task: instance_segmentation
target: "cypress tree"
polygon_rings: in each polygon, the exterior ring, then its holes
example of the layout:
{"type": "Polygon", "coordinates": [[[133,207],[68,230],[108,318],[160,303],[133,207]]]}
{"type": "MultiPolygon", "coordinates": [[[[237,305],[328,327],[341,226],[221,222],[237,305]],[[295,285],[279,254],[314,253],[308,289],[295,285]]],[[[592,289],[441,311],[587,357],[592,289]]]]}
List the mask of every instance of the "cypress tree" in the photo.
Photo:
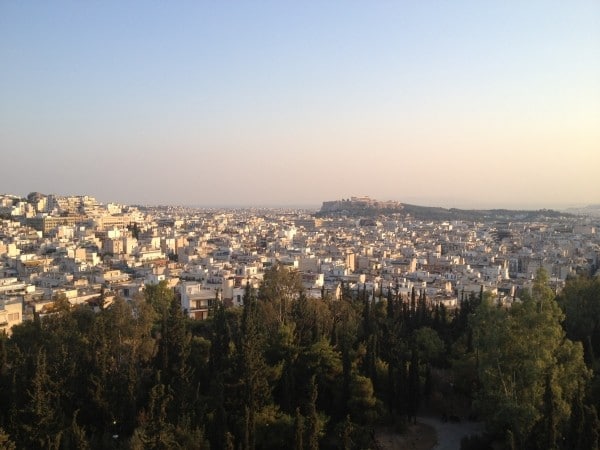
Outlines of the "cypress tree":
{"type": "Polygon", "coordinates": [[[231,337],[231,333],[229,325],[227,321],[225,309],[223,303],[219,301],[216,307],[215,314],[213,320],[213,327],[210,351],[210,356],[209,365],[211,373],[213,376],[224,371],[228,365],[227,362],[230,352],[231,337]]]}
{"type": "Polygon", "coordinates": [[[270,392],[266,377],[266,365],[262,351],[263,345],[258,327],[256,297],[254,290],[248,284],[244,297],[244,308],[242,316],[240,351],[240,359],[241,379],[244,390],[243,396],[244,410],[244,428],[245,432],[244,439],[245,450],[253,450],[255,446],[256,414],[264,404],[269,401],[270,392]]]}
{"type": "Polygon", "coordinates": [[[215,449],[226,449],[228,444],[228,439],[231,440],[232,436],[228,431],[228,415],[225,408],[226,400],[225,385],[225,381],[230,375],[229,371],[230,361],[231,330],[227,321],[225,310],[223,303],[218,301],[216,307],[213,322],[212,336],[209,357],[210,385],[210,406],[213,412],[213,418],[212,425],[209,430],[210,436],[211,447],[215,449]]]}
{"type": "Polygon", "coordinates": [[[395,399],[397,395],[396,390],[395,369],[393,361],[389,361],[388,366],[388,392],[386,397],[388,401],[388,410],[391,416],[393,414],[395,405],[395,399]]]}
{"type": "Polygon", "coordinates": [[[77,422],[77,416],[79,411],[76,411],[73,417],[72,421],[71,426],[67,435],[67,443],[66,447],[75,449],[80,450],[86,450],[90,449],[90,445],[85,432],[84,428],[80,426],[77,422]]]}
{"type": "Polygon", "coordinates": [[[567,440],[569,449],[576,450],[582,448],[582,437],[584,433],[584,424],[585,416],[584,418],[583,389],[580,388],[574,398],[572,407],[572,411],[569,426],[569,431],[567,440]]]}
{"type": "Polygon", "coordinates": [[[600,422],[598,418],[597,412],[595,407],[592,405],[590,406],[584,406],[584,414],[585,420],[584,433],[582,437],[582,444],[581,449],[598,450],[600,434],[600,422]]]}
{"type": "Polygon", "coordinates": [[[63,423],[62,413],[58,405],[58,395],[60,391],[53,379],[49,375],[45,350],[39,349],[36,359],[34,375],[27,393],[29,399],[26,404],[24,415],[20,420],[23,431],[23,438],[29,448],[33,449],[40,448],[58,448],[62,437],[63,423]]]}
{"type": "Polygon", "coordinates": [[[254,449],[254,445],[255,436],[254,438],[255,428],[254,419],[253,414],[251,417],[250,408],[247,406],[245,406],[244,413],[244,427],[243,446],[243,450],[249,450],[254,449]]]}
{"type": "Polygon", "coordinates": [[[307,437],[307,450],[319,450],[319,434],[320,430],[316,404],[318,393],[317,387],[314,374],[311,378],[309,388],[309,399],[307,405],[307,427],[306,431],[307,437]]]}
{"type": "Polygon", "coordinates": [[[416,417],[420,400],[420,390],[419,373],[417,352],[413,349],[411,360],[409,367],[408,382],[408,415],[409,421],[412,420],[416,425],[416,417]]]}
{"type": "Polygon", "coordinates": [[[371,305],[369,300],[365,297],[363,300],[363,331],[365,339],[370,335],[372,331],[371,316],[371,305]]]}
{"type": "Polygon", "coordinates": [[[350,386],[352,367],[352,362],[350,354],[350,343],[347,342],[348,338],[344,336],[344,340],[342,344],[342,401],[343,409],[341,412],[341,417],[348,413],[348,403],[350,399],[350,386]]]}
{"type": "Polygon", "coordinates": [[[416,310],[416,294],[415,287],[413,286],[411,291],[410,310],[411,317],[414,317],[416,310]]]}
{"type": "Polygon", "coordinates": [[[158,450],[167,450],[176,447],[176,443],[174,433],[174,425],[169,421],[168,414],[169,405],[173,399],[169,392],[168,388],[161,381],[161,375],[159,371],[156,377],[156,381],[150,392],[149,402],[139,428],[135,430],[132,440],[132,446],[139,448],[150,448],[158,450]]]}
{"type": "Polygon", "coordinates": [[[393,321],[395,315],[394,312],[394,302],[391,289],[388,289],[387,294],[387,318],[391,321],[393,321]]]}
{"type": "MultiPolygon", "coordinates": [[[[10,383],[8,359],[7,346],[6,348],[7,335],[4,333],[0,333],[0,405],[11,405],[10,392],[10,383]]],[[[8,413],[4,408],[0,408],[0,424],[5,423],[8,413]]]]}
{"type": "Polygon", "coordinates": [[[345,420],[342,425],[341,442],[343,450],[351,450],[354,448],[354,444],[352,440],[353,426],[349,415],[347,415],[345,420]]]}
{"type": "Polygon", "coordinates": [[[545,429],[546,449],[551,450],[556,448],[557,436],[557,421],[555,409],[555,404],[554,393],[552,387],[552,376],[550,372],[546,377],[546,383],[544,397],[544,413],[545,429]]]}
{"type": "Polygon", "coordinates": [[[191,335],[186,329],[185,321],[179,299],[173,298],[169,307],[167,317],[163,320],[161,338],[159,342],[158,369],[162,376],[163,383],[171,393],[173,400],[170,404],[168,417],[174,424],[179,417],[189,415],[191,407],[190,401],[191,397],[191,371],[188,360],[191,348],[191,335]]]}
{"type": "Polygon", "coordinates": [[[300,412],[300,408],[296,408],[296,411],[294,423],[294,450],[304,450],[303,442],[304,426],[304,419],[300,412]]]}

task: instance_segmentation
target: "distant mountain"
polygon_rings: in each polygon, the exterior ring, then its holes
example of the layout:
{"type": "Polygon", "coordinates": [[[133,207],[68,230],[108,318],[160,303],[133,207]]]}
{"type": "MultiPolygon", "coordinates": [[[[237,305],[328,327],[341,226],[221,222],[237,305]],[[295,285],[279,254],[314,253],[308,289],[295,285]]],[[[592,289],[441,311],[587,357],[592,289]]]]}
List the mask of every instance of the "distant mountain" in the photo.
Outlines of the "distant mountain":
{"type": "Polygon", "coordinates": [[[525,220],[529,221],[573,216],[573,214],[548,209],[532,210],[517,210],[501,209],[479,210],[468,210],[453,208],[432,207],[407,204],[396,202],[382,202],[365,197],[358,198],[353,197],[347,200],[326,201],[321,208],[314,216],[319,217],[372,217],[382,215],[399,215],[424,220],[465,220],[472,221],[495,220],[525,220]]]}
{"type": "Polygon", "coordinates": [[[573,216],[570,214],[550,209],[530,210],[492,209],[486,210],[468,210],[453,208],[448,209],[439,207],[430,207],[404,204],[404,212],[415,218],[423,220],[467,220],[471,221],[488,220],[504,221],[511,220],[520,220],[531,221],[550,218],[555,218],[573,216]]]}

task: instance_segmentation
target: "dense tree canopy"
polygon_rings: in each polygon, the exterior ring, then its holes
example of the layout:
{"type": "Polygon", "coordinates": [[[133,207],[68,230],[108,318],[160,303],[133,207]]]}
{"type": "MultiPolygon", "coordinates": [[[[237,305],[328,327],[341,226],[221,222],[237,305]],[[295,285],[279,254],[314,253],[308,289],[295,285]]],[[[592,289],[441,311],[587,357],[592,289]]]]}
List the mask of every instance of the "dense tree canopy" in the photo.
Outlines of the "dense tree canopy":
{"type": "Polygon", "coordinates": [[[142,449],[278,449],[289,445],[295,449],[374,448],[372,428],[381,425],[402,426],[422,412],[446,416],[480,414],[497,445],[519,448],[596,448],[600,427],[597,414],[600,398],[594,367],[600,347],[600,317],[598,281],[581,278],[570,280],[557,302],[541,271],[531,292],[510,308],[501,308],[484,294],[465,297],[458,309],[450,311],[431,303],[418,290],[403,298],[395,289],[369,293],[364,286],[352,291],[342,283],[340,300],[307,297],[297,272],[278,265],[268,270],[258,291],[247,285],[243,308],[227,308],[217,303],[208,321],[194,322],[183,316],[178,296],[164,284],[146,287],[144,296],[130,302],[120,299],[98,313],[86,307],[58,307],[53,314],[14,327],[12,337],[0,336],[0,448],[142,449]]]}
{"type": "Polygon", "coordinates": [[[589,378],[589,372],[584,365],[582,345],[566,338],[562,326],[563,314],[555,300],[552,291],[548,288],[545,272],[539,271],[530,296],[526,295],[521,303],[517,303],[507,310],[498,308],[490,301],[484,301],[477,309],[473,317],[474,348],[477,355],[480,389],[477,393],[477,406],[484,414],[493,430],[499,433],[509,429],[520,447],[538,445],[542,448],[555,448],[557,437],[566,432],[573,401],[589,378]],[[540,438],[554,432],[554,437],[549,444],[540,438]]]}

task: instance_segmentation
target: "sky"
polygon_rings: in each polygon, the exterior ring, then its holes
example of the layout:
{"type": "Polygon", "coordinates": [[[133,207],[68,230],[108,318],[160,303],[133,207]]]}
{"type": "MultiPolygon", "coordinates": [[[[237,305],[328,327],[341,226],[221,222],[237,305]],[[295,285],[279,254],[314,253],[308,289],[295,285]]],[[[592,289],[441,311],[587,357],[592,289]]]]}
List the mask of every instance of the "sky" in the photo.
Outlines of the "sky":
{"type": "Polygon", "coordinates": [[[377,199],[446,207],[478,207],[551,208],[600,203],[600,2],[596,0],[442,1],[153,1],[76,1],[28,2],[0,0],[0,192],[24,195],[30,192],[91,195],[104,202],[219,206],[319,206],[322,201],[367,195],[377,199]]]}

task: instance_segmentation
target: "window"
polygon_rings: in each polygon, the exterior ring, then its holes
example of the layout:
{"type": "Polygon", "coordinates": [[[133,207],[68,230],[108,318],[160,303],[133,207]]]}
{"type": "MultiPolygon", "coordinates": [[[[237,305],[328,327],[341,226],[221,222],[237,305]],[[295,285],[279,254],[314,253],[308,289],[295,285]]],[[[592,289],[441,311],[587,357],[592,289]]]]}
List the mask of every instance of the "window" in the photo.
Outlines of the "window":
{"type": "Polygon", "coordinates": [[[21,313],[12,313],[8,314],[8,320],[10,321],[14,321],[19,320],[20,314],[21,313]]]}

